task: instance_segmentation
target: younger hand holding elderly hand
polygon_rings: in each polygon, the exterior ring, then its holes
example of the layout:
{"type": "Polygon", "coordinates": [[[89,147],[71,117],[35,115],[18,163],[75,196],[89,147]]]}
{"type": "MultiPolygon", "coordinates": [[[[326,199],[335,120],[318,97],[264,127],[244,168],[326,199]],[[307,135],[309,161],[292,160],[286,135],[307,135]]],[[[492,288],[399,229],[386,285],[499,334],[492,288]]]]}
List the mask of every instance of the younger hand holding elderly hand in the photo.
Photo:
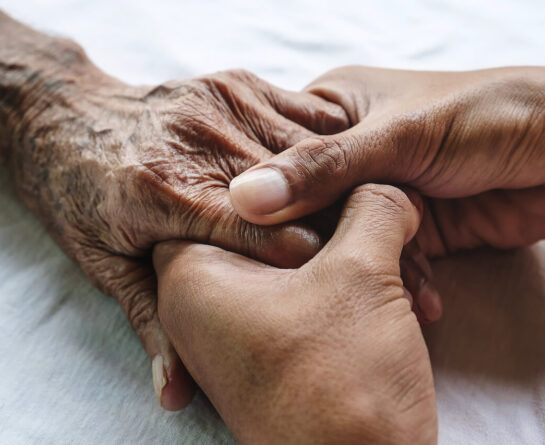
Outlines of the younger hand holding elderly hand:
{"type": "MultiPolygon", "coordinates": [[[[172,239],[185,239],[213,244],[277,266],[296,267],[311,257],[320,249],[321,241],[313,230],[298,223],[272,227],[258,227],[244,221],[233,211],[227,189],[230,180],[253,165],[302,140],[320,134],[332,134],[347,128],[349,120],[341,107],[309,93],[297,93],[281,90],[245,71],[223,72],[184,81],[175,81],[152,87],[132,87],[98,70],[75,43],[37,32],[15,21],[0,11],[0,39],[10,44],[0,46],[0,161],[9,165],[16,190],[28,207],[38,216],[61,247],[76,262],[95,285],[118,300],[152,361],[153,381],[161,405],[168,409],[179,409],[190,401],[194,387],[164,332],[157,317],[156,281],[150,259],[153,243],[172,239]]],[[[419,285],[416,277],[407,287],[419,285]]]]}
{"type": "Polygon", "coordinates": [[[417,237],[420,246],[427,255],[442,255],[458,249],[472,248],[485,244],[501,248],[509,248],[532,243],[545,236],[545,68],[508,68],[456,73],[404,71],[359,67],[347,67],[334,70],[317,79],[305,90],[343,106],[351,121],[352,128],[336,135],[313,137],[299,143],[273,158],[252,168],[231,183],[231,198],[237,212],[247,220],[259,224],[275,224],[303,216],[330,204],[356,185],[367,182],[382,182],[404,184],[414,188],[427,197],[422,227],[417,237]],[[267,190],[270,199],[264,200],[262,190],[267,190]]]}
{"type": "Polygon", "coordinates": [[[418,323],[403,292],[399,264],[402,248],[416,233],[420,220],[419,212],[403,192],[391,186],[368,185],[357,188],[346,202],[337,230],[327,245],[310,261],[298,269],[279,269],[215,247],[187,242],[167,242],[155,246],[154,257],[159,286],[159,318],[190,373],[208,396],[240,444],[313,444],[328,443],[431,444],[436,442],[437,429],[434,391],[429,358],[418,323]]]}

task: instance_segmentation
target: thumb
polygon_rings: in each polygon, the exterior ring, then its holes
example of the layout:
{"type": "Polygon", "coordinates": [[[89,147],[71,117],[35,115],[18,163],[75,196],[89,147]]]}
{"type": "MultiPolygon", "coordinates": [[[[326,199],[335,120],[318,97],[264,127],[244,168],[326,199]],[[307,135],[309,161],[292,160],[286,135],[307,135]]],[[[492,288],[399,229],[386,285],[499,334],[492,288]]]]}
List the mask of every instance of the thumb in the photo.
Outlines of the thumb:
{"type": "Polygon", "coordinates": [[[290,271],[275,268],[214,246],[184,241],[166,241],[154,246],[153,260],[158,280],[158,311],[160,320],[179,355],[198,384],[210,398],[224,419],[228,422],[241,399],[239,395],[251,393],[244,386],[256,381],[255,375],[244,375],[250,370],[244,367],[252,360],[247,354],[248,343],[267,337],[269,321],[278,319],[279,307],[277,298],[270,298],[290,271]]]}
{"type": "Polygon", "coordinates": [[[339,276],[350,274],[358,275],[371,273],[382,276],[400,276],[399,262],[403,246],[413,238],[417,231],[421,220],[420,211],[421,206],[419,195],[415,192],[407,190],[407,194],[394,186],[368,184],[356,188],[346,201],[337,229],[329,242],[311,262],[319,264],[325,262],[339,276]]]}
{"type": "Polygon", "coordinates": [[[82,268],[91,281],[103,292],[114,297],[123,309],[132,327],[140,339],[151,361],[154,391],[159,402],[163,408],[172,411],[178,410],[186,406],[191,400],[195,391],[195,385],[170,342],[159,321],[157,309],[157,285],[154,271],[152,265],[144,262],[110,254],[96,249],[86,250],[85,255],[86,260],[82,264],[82,268]]]}
{"type": "Polygon", "coordinates": [[[370,182],[404,182],[409,169],[398,150],[399,144],[388,138],[386,131],[362,131],[360,126],[346,132],[331,136],[319,136],[304,140],[272,158],[253,167],[232,180],[230,186],[230,193],[232,204],[239,215],[250,222],[263,225],[271,225],[299,218],[326,207],[338,200],[342,195],[359,184],[370,182]]]}

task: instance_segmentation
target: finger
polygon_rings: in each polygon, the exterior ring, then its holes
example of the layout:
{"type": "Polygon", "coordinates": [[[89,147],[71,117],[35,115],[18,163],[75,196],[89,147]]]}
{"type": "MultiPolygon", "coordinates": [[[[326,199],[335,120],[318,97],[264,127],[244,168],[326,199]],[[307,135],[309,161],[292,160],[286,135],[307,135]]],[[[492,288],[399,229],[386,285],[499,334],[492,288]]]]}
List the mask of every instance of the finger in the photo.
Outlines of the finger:
{"type": "Polygon", "coordinates": [[[428,324],[439,320],[442,310],[442,306],[440,296],[437,290],[426,273],[420,266],[413,255],[408,254],[404,251],[400,261],[401,277],[404,285],[410,293],[413,298],[413,310],[417,316],[418,321],[422,324],[428,324]]]}
{"type": "MultiPolygon", "coordinates": [[[[171,231],[172,238],[188,239],[217,246],[252,258],[277,267],[288,268],[299,267],[310,259],[319,251],[323,244],[321,237],[307,224],[296,222],[270,227],[261,227],[250,223],[242,219],[235,211],[231,202],[228,190],[223,187],[215,187],[200,195],[201,202],[208,203],[203,210],[203,220],[216,220],[215,224],[207,226],[207,224],[192,225],[189,233],[179,233],[180,226],[175,218],[170,218],[173,224],[171,231]]],[[[237,148],[235,162],[230,168],[225,170],[239,172],[250,162],[256,163],[256,159],[264,160],[269,158],[273,155],[262,146],[249,138],[239,136],[239,138],[228,138],[230,146],[237,148]]],[[[217,136],[222,138],[219,142],[226,145],[225,136],[217,136]]]]}
{"type": "MultiPolygon", "coordinates": [[[[213,155],[214,161],[219,164],[213,168],[214,178],[198,177],[198,183],[189,190],[199,199],[191,199],[191,206],[188,210],[187,191],[180,195],[180,188],[171,186],[181,183],[180,178],[187,177],[187,167],[183,162],[171,164],[168,170],[155,173],[153,164],[145,164],[146,169],[142,171],[143,180],[130,196],[149,196],[163,213],[150,213],[146,224],[149,241],[141,241],[146,247],[156,241],[164,241],[176,239],[184,239],[215,245],[253,258],[278,267],[298,267],[313,257],[322,246],[321,238],[309,225],[298,222],[272,227],[259,227],[245,221],[237,215],[230,201],[229,193],[226,186],[232,177],[252,165],[271,156],[270,152],[261,145],[239,132],[232,134],[222,134],[212,128],[207,135],[207,143],[213,148],[228,146],[232,149],[228,156],[221,152],[213,155]],[[148,185],[148,189],[144,189],[142,184],[148,185]],[[162,180],[157,180],[158,174],[162,180]]],[[[141,205],[136,201],[134,206],[141,205]]]]}
{"type": "Polygon", "coordinates": [[[328,101],[322,98],[306,92],[291,92],[272,86],[268,95],[269,99],[274,105],[277,111],[288,119],[297,123],[315,133],[324,135],[329,134],[335,134],[345,130],[351,125],[349,119],[343,108],[337,104],[328,101]]]}
{"type": "Polygon", "coordinates": [[[343,194],[358,184],[374,181],[393,183],[402,183],[410,174],[410,170],[397,151],[399,144],[390,141],[385,130],[366,132],[356,128],[334,136],[316,137],[304,140],[272,158],[253,167],[231,181],[230,186],[231,199],[236,210],[243,218],[253,223],[265,225],[276,224],[304,216],[328,206],[339,199],[343,194]]]}
{"type": "Polygon", "coordinates": [[[269,227],[258,226],[247,222],[238,216],[234,210],[230,201],[228,190],[219,188],[214,193],[214,211],[222,217],[205,233],[200,233],[198,226],[195,233],[190,233],[187,238],[213,245],[247,256],[273,266],[284,268],[293,268],[298,267],[310,260],[320,249],[323,245],[321,237],[307,225],[296,222],[269,227]]]}
{"type": "Polygon", "coordinates": [[[156,286],[155,274],[151,265],[94,250],[85,252],[85,262],[83,268],[95,285],[105,293],[114,297],[120,304],[134,330],[140,338],[152,364],[152,375],[154,390],[159,403],[165,409],[174,411],[185,407],[191,400],[195,392],[195,384],[183,365],[165,333],[159,321],[157,309],[156,286]]]}
{"type": "Polygon", "coordinates": [[[273,153],[278,153],[299,142],[316,134],[293,121],[288,119],[269,107],[261,105],[252,107],[254,116],[251,120],[250,125],[259,142],[273,153]]]}
{"type": "MultiPolygon", "coordinates": [[[[311,262],[318,263],[326,259],[341,276],[347,272],[370,268],[380,274],[386,275],[399,276],[399,262],[402,249],[414,236],[418,228],[420,221],[419,205],[415,206],[404,192],[395,187],[384,185],[367,184],[356,188],[346,201],[337,229],[331,240],[311,262]]],[[[414,194],[413,200],[419,195],[414,194]]]]}
{"type": "Polygon", "coordinates": [[[161,242],[154,247],[153,260],[158,279],[159,309],[160,320],[170,336],[176,349],[191,374],[206,392],[221,398],[237,397],[235,384],[246,381],[238,374],[234,375],[230,372],[244,364],[244,357],[236,354],[244,352],[233,347],[239,343],[243,344],[251,338],[260,338],[260,332],[255,329],[250,333],[245,333],[246,320],[258,313],[263,313],[263,321],[279,308],[277,300],[266,297],[267,292],[278,287],[283,282],[281,278],[287,271],[271,267],[234,253],[213,246],[182,241],[161,242]]]}
{"type": "Polygon", "coordinates": [[[428,199],[426,203],[421,229],[417,236],[420,245],[425,253],[432,256],[441,256],[458,250],[475,248],[485,245],[505,249],[529,245],[545,238],[545,186],[517,190],[494,190],[467,198],[455,199],[428,199]]]}
{"type": "MultiPolygon", "coordinates": [[[[404,192],[392,186],[368,184],[357,188],[348,199],[345,205],[336,231],[329,243],[311,260],[314,265],[324,262],[331,263],[343,276],[347,271],[356,269],[362,264],[373,267],[381,273],[399,276],[399,261],[403,246],[415,236],[420,220],[420,212],[404,192]]],[[[155,248],[154,263],[159,279],[173,270],[178,278],[172,282],[183,283],[181,292],[195,293],[195,289],[184,289],[192,283],[198,288],[205,285],[208,293],[218,293],[218,298],[224,298],[223,292],[239,289],[242,282],[251,288],[256,282],[259,289],[263,289],[268,278],[282,271],[219,248],[191,243],[169,242],[155,248]],[[175,266],[167,267],[174,260],[178,261],[175,266]],[[255,273],[249,274],[252,269],[255,273]]],[[[234,295],[240,292],[234,291],[234,295]]]]}
{"type": "Polygon", "coordinates": [[[203,82],[212,86],[211,90],[217,92],[229,105],[231,111],[237,114],[237,119],[245,120],[247,109],[239,107],[242,103],[246,106],[256,103],[256,98],[265,104],[271,106],[288,120],[298,124],[314,133],[323,134],[333,134],[347,129],[349,125],[349,120],[344,110],[341,106],[306,92],[293,92],[281,89],[272,85],[266,81],[245,70],[230,70],[216,73],[212,76],[206,76],[199,78],[199,82],[203,82]]]}
{"type": "MultiPolygon", "coordinates": [[[[299,94],[285,92],[277,89],[265,81],[250,73],[243,70],[232,70],[201,78],[200,82],[206,83],[209,89],[218,93],[221,98],[228,106],[228,112],[223,115],[227,129],[234,124],[236,128],[235,133],[241,132],[254,141],[274,152],[280,151],[302,140],[316,134],[296,121],[286,117],[277,110],[279,104],[284,104],[285,100],[293,97],[289,102],[293,108],[297,108],[299,94]]],[[[321,107],[315,113],[321,112],[325,115],[324,120],[328,121],[326,110],[333,109],[336,116],[341,108],[337,105],[329,104],[324,100],[316,100],[315,103],[321,107]]],[[[206,133],[218,133],[219,138],[225,138],[225,131],[219,132],[214,128],[208,128],[206,133]]],[[[256,147],[252,147],[253,152],[256,147]]]]}

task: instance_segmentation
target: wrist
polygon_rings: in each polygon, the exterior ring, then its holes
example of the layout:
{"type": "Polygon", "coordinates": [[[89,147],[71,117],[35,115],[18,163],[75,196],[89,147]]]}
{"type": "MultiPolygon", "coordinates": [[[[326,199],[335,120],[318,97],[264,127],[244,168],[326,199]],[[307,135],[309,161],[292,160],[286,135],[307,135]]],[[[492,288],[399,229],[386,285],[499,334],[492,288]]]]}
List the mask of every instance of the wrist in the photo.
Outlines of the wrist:
{"type": "MultiPolygon", "coordinates": [[[[522,128],[517,125],[545,123],[545,67],[507,67],[474,72],[479,76],[483,76],[484,82],[480,82],[481,89],[484,93],[495,97],[496,116],[503,117],[499,112],[507,110],[511,110],[510,116],[514,119],[513,125],[522,128]]],[[[497,123],[505,124],[500,118],[497,123]]]]}
{"type": "MultiPolygon", "coordinates": [[[[531,115],[538,132],[543,135],[545,131],[545,68],[541,67],[531,67],[529,68],[520,68],[516,76],[515,87],[519,89],[526,88],[528,92],[521,98],[528,111],[531,115]]],[[[539,143],[543,144],[545,141],[541,140],[539,143]]]]}
{"type": "Polygon", "coordinates": [[[67,118],[76,111],[74,106],[88,91],[95,91],[103,86],[112,85],[118,82],[104,74],[91,63],[81,48],[73,41],[41,34],[11,19],[0,11],[0,38],[11,42],[7,46],[0,48],[0,163],[7,163],[12,156],[13,151],[20,149],[28,134],[45,123],[53,121],[60,121],[67,118]],[[41,120],[41,115],[48,115],[41,120]]]}

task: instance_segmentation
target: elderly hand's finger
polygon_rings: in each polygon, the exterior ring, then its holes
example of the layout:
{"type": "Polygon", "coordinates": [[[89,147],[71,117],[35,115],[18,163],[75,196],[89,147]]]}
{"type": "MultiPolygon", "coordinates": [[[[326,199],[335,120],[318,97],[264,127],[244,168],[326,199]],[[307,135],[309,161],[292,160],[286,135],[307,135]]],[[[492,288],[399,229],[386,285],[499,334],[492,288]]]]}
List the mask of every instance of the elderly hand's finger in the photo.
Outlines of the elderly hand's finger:
{"type": "Polygon", "coordinates": [[[215,193],[213,204],[213,208],[218,216],[218,220],[206,237],[199,236],[199,232],[186,237],[195,240],[208,243],[252,258],[277,267],[286,268],[299,267],[313,257],[322,248],[322,241],[319,235],[307,225],[297,222],[288,223],[271,227],[258,226],[245,221],[236,214],[229,200],[229,195],[227,189],[218,189],[215,193]]]}
{"type": "Polygon", "coordinates": [[[144,264],[138,261],[111,255],[97,250],[93,252],[87,252],[86,261],[83,265],[84,271],[89,274],[90,280],[105,293],[114,297],[120,304],[134,330],[140,338],[145,349],[151,361],[153,385],[157,399],[161,406],[167,410],[175,411],[184,408],[191,400],[195,392],[195,384],[183,365],[160,324],[157,311],[157,295],[155,274],[150,264],[144,264]]]}
{"type": "MultiPolygon", "coordinates": [[[[259,260],[278,267],[297,267],[310,259],[321,247],[320,237],[307,225],[297,222],[271,227],[262,227],[251,224],[239,217],[231,204],[227,185],[232,177],[255,163],[270,158],[273,154],[254,140],[242,133],[220,134],[214,131],[206,142],[214,147],[224,144],[232,147],[228,157],[214,149],[207,149],[210,153],[205,165],[197,158],[194,163],[201,169],[188,173],[187,162],[173,162],[155,167],[153,163],[141,169],[139,182],[126,181],[123,185],[127,195],[115,197],[107,207],[116,208],[123,197],[127,209],[139,209],[143,203],[152,198],[154,211],[147,212],[142,219],[134,221],[134,213],[126,212],[110,228],[116,242],[119,238],[124,243],[117,250],[121,251],[127,242],[141,246],[140,255],[145,255],[150,247],[157,242],[178,239],[191,240],[215,245],[259,260]],[[139,234],[138,239],[130,228],[134,225],[138,226],[139,234]]],[[[160,158],[163,152],[159,151],[155,154],[160,158]]]]}
{"type": "Polygon", "coordinates": [[[350,123],[349,119],[344,109],[339,105],[312,94],[305,92],[296,93],[288,91],[272,86],[268,93],[269,99],[279,113],[286,117],[289,120],[296,122],[314,133],[323,135],[328,134],[335,134],[345,130],[349,127],[350,123]]]}

